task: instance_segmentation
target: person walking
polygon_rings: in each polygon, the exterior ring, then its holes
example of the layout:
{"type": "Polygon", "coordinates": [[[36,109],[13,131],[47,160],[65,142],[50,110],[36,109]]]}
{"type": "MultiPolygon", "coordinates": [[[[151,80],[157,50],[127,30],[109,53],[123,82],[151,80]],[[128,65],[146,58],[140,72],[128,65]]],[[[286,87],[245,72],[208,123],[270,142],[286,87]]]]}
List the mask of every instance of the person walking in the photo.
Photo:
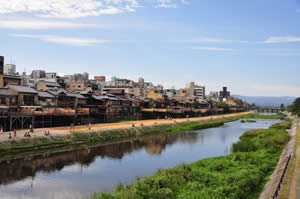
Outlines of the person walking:
{"type": "Polygon", "coordinates": [[[29,127],[30,129],[30,133],[33,133],[33,127],[31,123],[29,127]]]}
{"type": "Polygon", "coordinates": [[[16,137],[16,133],[17,135],[16,130],[16,129],[14,129],[14,137],[16,137]]]}

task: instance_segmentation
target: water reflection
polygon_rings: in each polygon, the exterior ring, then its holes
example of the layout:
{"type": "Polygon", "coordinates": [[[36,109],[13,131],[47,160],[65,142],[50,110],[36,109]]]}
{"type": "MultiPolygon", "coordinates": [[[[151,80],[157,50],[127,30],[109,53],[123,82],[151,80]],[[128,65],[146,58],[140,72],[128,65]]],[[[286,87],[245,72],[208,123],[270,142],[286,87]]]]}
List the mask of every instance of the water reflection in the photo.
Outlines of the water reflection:
{"type": "Polygon", "coordinates": [[[120,143],[94,147],[87,147],[81,150],[53,153],[44,153],[43,155],[35,156],[27,156],[21,159],[1,161],[0,164],[0,184],[4,184],[4,185],[19,181],[27,177],[33,177],[34,179],[36,173],[41,171],[47,173],[49,173],[62,170],[67,165],[78,164],[82,167],[88,167],[95,161],[96,157],[118,159],[122,159],[126,155],[138,150],[145,149],[149,155],[160,155],[167,145],[171,145],[176,142],[179,141],[186,144],[192,144],[196,142],[199,134],[190,132],[192,133],[183,133],[141,138],[120,143]]]}

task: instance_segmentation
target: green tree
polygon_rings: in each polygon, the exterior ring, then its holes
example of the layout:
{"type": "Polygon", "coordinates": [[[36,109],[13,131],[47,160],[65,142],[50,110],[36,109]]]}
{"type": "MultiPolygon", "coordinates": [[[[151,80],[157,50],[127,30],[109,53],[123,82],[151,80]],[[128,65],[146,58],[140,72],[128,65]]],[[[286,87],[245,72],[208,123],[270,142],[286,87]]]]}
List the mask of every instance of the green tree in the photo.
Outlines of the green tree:
{"type": "Polygon", "coordinates": [[[282,103],[280,107],[281,111],[284,111],[285,109],[285,105],[283,104],[282,103]]]}
{"type": "Polygon", "coordinates": [[[291,106],[290,108],[292,113],[295,114],[299,115],[300,117],[300,98],[297,98],[291,106]]]}

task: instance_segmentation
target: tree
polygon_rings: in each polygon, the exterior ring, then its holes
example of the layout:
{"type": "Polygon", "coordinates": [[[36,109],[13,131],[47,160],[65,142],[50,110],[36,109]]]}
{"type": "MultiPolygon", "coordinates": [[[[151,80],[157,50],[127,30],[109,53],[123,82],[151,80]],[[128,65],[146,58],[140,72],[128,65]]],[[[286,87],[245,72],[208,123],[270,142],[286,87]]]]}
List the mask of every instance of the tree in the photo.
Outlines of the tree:
{"type": "Polygon", "coordinates": [[[291,106],[290,108],[289,106],[290,111],[294,114],[298,114],[296,115],[300,116],[300,98],[297,98],[291,106]]]}
{"type": "Polygon", "coordinates": [[[280,107],[281,111],[284,111],[285,109],[285,105],[283,104],[282,103],[280,107]]]}

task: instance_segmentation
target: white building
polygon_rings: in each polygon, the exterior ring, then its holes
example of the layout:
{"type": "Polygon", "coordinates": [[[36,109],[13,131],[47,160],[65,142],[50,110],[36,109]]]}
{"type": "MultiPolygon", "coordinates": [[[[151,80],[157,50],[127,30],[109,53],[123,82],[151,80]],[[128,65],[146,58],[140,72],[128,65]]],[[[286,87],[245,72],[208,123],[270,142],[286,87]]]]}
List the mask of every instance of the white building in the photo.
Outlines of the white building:
{"type": "Polygon", "coordinates": [[[5,64],[4,67],[4,74],[11,75],[15,75],[16,73],[16,65],[12,64],[5,64]]]}

